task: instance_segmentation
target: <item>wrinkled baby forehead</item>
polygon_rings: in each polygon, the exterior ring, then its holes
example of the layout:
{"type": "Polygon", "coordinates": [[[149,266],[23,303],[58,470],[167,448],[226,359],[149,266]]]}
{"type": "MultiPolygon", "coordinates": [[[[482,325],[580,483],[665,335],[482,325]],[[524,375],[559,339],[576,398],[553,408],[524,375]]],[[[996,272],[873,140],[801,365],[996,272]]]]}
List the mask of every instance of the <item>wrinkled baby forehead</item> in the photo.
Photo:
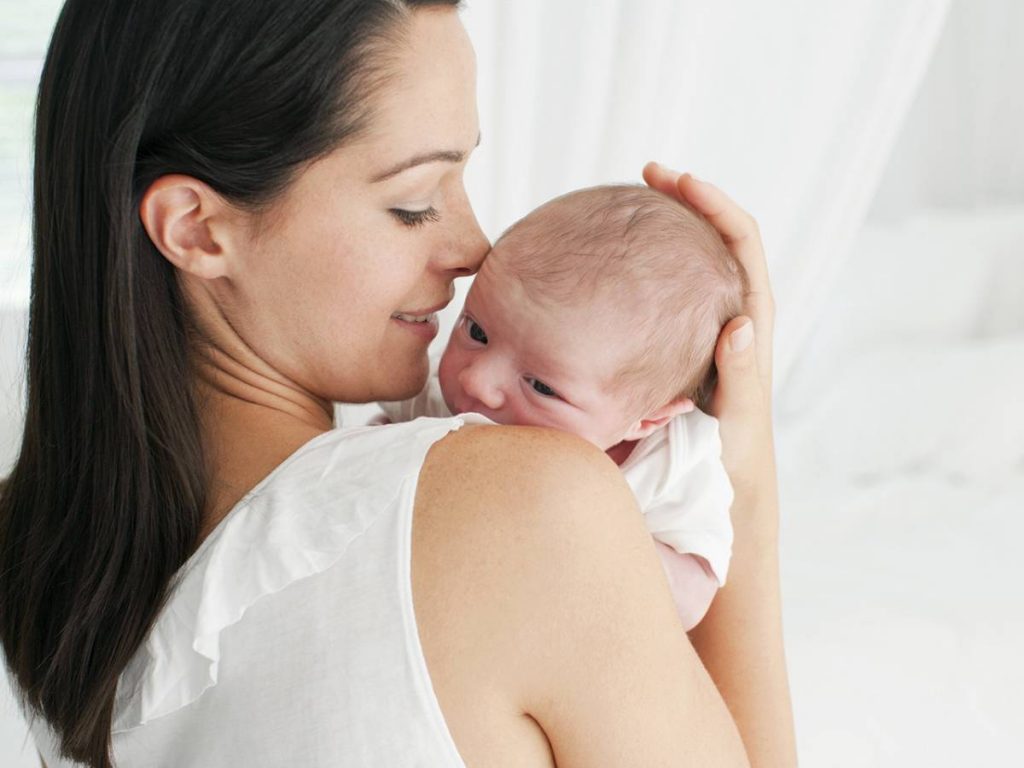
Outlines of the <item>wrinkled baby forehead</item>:
{"type": "Polygon", "coordinates": [[[546,202],[509,227],[496,243],[495,249],[503,259],[518,261],[557,255],[581,268],[607,266],[603,261],[613,256],[623,259],[658,243],[673,242],[677,244],[693,238],[702,225],[707,226],[698,214],[666,195],[642,185],[603,185],[573,191],[546,202]]]}
{"type": "Polygon", "coordinates": [[[568,300],[577,292],[600,294],[602,287],[627,288],[642,292],[645,285],[676,273],[685,252],[702,259],[710,226],[697,214],[666,195],[644,186],[630,185],[605,185],[571,192],[547,202],[515,223],[498,239],[488,260],[494,268],[555,300],[568,300]]]}
{"type": "Polygon", "coordinates": [[[626,216],[641,203],[661,202],[651,197],[651,190],[633,186],[612,186],[608,185],[572,191],[545,202],[518,220],[505,231],[499,240],[518,240],[526,237],[546,234],[572,238],[583,238],[596,227],[606,235],[613,235],[615,230],[624,230],[626,216]]]}
{"type": "Polygon", "coordinates": [[[642,186],[608,185],[573,192],[550,201],[517,222],[499,239],[483,267],[501,281],[515,281],[535,303],[596,309],[600,312],[626,311],[632,326],[655,325],[668,329],[692,330],[696,317],[709,317],[712,326],[743,296],[745,281],[744,273],[713,226],[696,211],[657,191],[642,186]]]}

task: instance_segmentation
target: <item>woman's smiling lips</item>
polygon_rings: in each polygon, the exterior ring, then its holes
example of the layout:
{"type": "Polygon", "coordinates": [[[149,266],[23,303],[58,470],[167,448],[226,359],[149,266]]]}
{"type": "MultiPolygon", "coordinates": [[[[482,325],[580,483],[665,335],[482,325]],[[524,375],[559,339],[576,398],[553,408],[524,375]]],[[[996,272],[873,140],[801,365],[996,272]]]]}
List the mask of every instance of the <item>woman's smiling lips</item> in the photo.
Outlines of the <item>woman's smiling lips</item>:
{"type": "Polygon", "coordinates": [[[429,342],[435,338],[439,331],[439,323],[436,313],[445,307],[448,301],[433,308],[408,312],[397,312],[393,314],[391,319],[403,327],[417,334],[429,342]]]}

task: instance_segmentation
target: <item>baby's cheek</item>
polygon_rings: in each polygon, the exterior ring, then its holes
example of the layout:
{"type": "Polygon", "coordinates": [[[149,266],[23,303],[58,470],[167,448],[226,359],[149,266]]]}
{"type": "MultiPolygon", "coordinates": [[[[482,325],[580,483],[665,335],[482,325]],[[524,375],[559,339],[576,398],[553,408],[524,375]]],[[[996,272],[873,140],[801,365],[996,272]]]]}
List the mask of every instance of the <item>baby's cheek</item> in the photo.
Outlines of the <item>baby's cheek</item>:
{"type": "Polygon", "coordinates": [[[603,426],[593,418],[583,417],[564,427],[564,429],[591,443],[602,450],[607,450],[620,441],[620,437],[611,435],[603,426]]]}
{"type": "Polygon", "coordinates": [[[542,409],[536,406],[532,407],[526,401],[520,411],[517,423],[529,426],[546,427],[556,429],[585,437],[579,433],[578,426],[562,414],[557,413],[555,409],[542,409]]]}

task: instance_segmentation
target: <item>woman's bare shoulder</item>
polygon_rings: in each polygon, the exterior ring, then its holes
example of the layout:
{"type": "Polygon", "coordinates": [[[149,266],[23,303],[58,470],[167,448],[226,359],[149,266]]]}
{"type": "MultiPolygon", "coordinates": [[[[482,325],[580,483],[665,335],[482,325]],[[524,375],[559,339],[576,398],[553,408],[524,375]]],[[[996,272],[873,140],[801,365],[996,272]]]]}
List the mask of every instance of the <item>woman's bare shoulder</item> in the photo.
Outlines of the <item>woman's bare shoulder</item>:
{"type": "Polygon", "coordinates": [[[523,482],[528,487],[541,488],[545,482],[555,481],[560,488],[579,487],[582,491],[587,483],[601,478],[610,483],[621,484],[621,476],[614,464],[603,452],[585,440],[565,432],[546,428],[511,426],[467,425],[438,442],[429,453],[421,474],[421,484],[434,473],[446,475],[445,491],[455,496],[500,490],[503,482],[523,482]],[[453,482],[461,478],[464,482],[453,482]]]}
{"type": "Polygon", "coordinates": [[[622,764],[623,754],[637,756],[636,765],[742,765],[742,752],[725,708],[682,632],[655,550],[633,496],[616,465],[597,448],[569,434],[534,428],[480,426],[451,434],[432,448],[420,475],[413,526],[412,578],[417,623],[429,670],[447,722],[467,765],[545,764],[538,754],[558,755],[558,766],[622,764]],[[496,754],[494,744],[508,744],[508,760],[496,754]]]}
{"type": "Polygon", "coordinates": [[[581,521],[574,519],[581,514],[591,521],[601,515],[630,516],[633,527],[639,528],[640,516],[633,497],[615,464],[595,446],[571,434],[545,428],[477,425],[465,427],[433,445],[422,467],[416,503],[416,516],[427,524],[441,514],[438,524],[448,530],[445,535],[464,537],[466,546],[490,544],[508,535],[524,536],[531,530],[554,536],[554,529],[569,530],[581,521]]]}

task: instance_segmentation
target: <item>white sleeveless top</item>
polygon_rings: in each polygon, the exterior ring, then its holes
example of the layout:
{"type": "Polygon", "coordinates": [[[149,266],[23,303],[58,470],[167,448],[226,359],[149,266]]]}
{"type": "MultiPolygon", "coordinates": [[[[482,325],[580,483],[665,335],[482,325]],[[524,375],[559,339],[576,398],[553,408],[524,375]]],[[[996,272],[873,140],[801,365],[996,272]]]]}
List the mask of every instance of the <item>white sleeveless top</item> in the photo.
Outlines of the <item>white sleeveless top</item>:
{"type": "MultiPolygon", "coordinates": [[[[178,572],[172,594],[148,637],[120,678],[114,712],[113,755],[116,767],[287,766],[464,768],[434,694],[419,640],[413,609],[410,574],[412,508],[420,469],[430,445],[465,423],[491,423],[482,416],[470,414],[444,419],[425,418],[397,425],[333,429],[304,444],[240,501],[178,572]]],[[[48,768],[76,765],[58,758],[50,729],[37,717],[29,726],[48,768]]]]}

